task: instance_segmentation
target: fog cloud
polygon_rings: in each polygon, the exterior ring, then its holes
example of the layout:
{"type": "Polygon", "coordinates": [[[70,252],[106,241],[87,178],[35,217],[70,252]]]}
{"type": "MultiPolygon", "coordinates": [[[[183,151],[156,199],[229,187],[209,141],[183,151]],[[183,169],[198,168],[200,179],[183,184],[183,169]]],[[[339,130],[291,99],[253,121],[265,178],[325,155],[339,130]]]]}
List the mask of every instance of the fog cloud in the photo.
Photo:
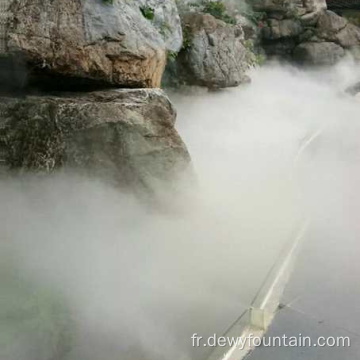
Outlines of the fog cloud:
{"type": "Polygon", "coordinates": [[[129,195],[96,181],[72,175],[61,175],[45,178],[3,179],[0,186],[1,216],[0,263],[4,272],[1,280],[7,295],[0,300],[0,316],[7,319],[6,326],[0,325],[0,357],[9,360],[35,360],[60,359],[66,352],[66,359],[82,360],[115,359],[201,359],[208,353],[207,349],[191,348],[191,336],[195,331],[203,336],[223,332],[249,304],[284,244],[305,218],[318,219],[331,218],[342,200],[342,192],[353,180],[359,149],[358,101],[341,91],[356,78],[356,72],[350,63],[335,68],[330,72],[307,72],[273,65],[254,71],[252,84],[235,89],[213,92],[190,88],[170,94],[178,109],[178,129],[190,149],[199,182],[191,190],[184,184],[186,196],[169,204],[167,212],[145,206],[129,195]],[[299,162],[293,164],[303,143],[319,130],[321,134],[303,151],[299,162]],[[62,310],[55,310],[58,302],[62,310]]]}

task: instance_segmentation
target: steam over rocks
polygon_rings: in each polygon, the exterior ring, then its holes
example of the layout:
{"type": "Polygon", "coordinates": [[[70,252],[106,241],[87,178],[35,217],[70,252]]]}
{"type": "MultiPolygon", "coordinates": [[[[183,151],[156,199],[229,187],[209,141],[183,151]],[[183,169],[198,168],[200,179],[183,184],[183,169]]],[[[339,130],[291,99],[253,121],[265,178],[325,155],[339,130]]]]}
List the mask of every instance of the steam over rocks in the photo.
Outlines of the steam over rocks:
{"type": "Polygon", "coordinates": [[[70,94],[61,97],[51,96],[30,96],[24,99],[2,98],[0,102],[2,151],[3,159],[10,168],[15,169],[50,172],[60,168],[73,168],[103,178],[112,180],[115,184],[125,187],[150,191],[164,183],[170,186],[177,176],[189,168],[190,158],[185,146],[174,127],[176,113],[168,98],[161,90],[152,89],[124,90],[97,92],[82,94],[70,94]]]}

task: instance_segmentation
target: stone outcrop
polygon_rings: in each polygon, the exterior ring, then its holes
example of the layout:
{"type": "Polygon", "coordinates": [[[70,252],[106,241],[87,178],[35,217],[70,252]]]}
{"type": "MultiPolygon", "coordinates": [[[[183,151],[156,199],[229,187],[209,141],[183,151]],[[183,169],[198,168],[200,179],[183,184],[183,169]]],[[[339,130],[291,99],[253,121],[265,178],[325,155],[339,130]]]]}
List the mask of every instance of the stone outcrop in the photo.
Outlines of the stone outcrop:
{"type": "Polygon", "coordinates": [[[345,54],[347,50],[352,51],[360,46],[360,28],[348,22],[348,20],[330,11],[326,10],[326,4],[325,0],[255,0],[253,9],[266,12],[266,18],[262,25],[261,37],[264,48],[268,54],[297,61],[303,64],[320,65],[328,65],[333,64],[340,60],[345,54]]]}
{"type": "Polygon", "coordinates": [[[179,49],[181,42],[181,28],[175,0],[143,0],[139,1],[127,0],[118,1],[94,0],[12,0],[9,10],[6,33],[6,55],[22,56],[31,73],[30,79],[44,77],[48,75],[69,79],[76,79],[72,82],[78,84],[80,78],[85,83],[96,83],[104,86],[139,87],[159,87],[166,60],[166,51],[179,49]],[[147,19],[144,7],[151,15],[147,19]]]}
{"type": "Polygon", "coordinates": [[[318,43],[310,42],[302,43],[295,48],[293,55],[294,58],[297,62],[312,65],[331,65],[339,61],[343,57],[345,53],[344,49],[340,46],[332,42],[322,42],[318,43]]]}
{"type": "Polygon", "coordinates": [[[349,23],[347,19],[341,17],[330,11],[326,11],[321,14],[317,26],[317,37],[324,40],[329,41],[336,43],[344,48],[349,48],[360,45],[360,28],[353,24],[349,23]]]}
{"type": "Polygon", "coordinates": [[[244,35],[241,25],[236,25],[228,24],[208,14],[193,12],[188,12],[182,16],[184,35],[184,48],[179,54],[177,61],[178,75],[182,81],[188,84],[203,86],[210,88],[220,88],[236,86],[243,82],[247,82],[248,78],[245,74],[249,66],[248,52],[243,43],[244,39],[244,35]]]}
{"type": "Polygon", "coordinates": [[[153,89],[123,90],[119,90],[81,94],[69,94],[61,96],[29,96],[23,99],[1,98],[0,105],[1,149],[2,163],[11,169],[51,172],[61,168],[72,169],[107,179],[120,186],[151,191],[161,183],[169,185],[189,167],[190,158],[185,146],[174,127],[176,113],[168,98],[161,90],[153,89]]]}
{"type": "Polygon", "coordinates": [[[326,0],[254,0],[250,2],[252,6],[255,11],[266,12],[272,17],[285,18],[290,18],[294,16],[304,16],[307,14],[319,14],[323,10],[327,8],[326,4],[326,0]]]}

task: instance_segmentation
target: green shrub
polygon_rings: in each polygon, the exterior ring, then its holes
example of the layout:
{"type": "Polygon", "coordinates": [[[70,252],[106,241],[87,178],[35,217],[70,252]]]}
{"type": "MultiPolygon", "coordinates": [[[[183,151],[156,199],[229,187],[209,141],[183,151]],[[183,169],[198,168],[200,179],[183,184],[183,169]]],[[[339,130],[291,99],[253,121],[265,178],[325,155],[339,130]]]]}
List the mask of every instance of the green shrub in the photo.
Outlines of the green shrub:
{"type": "Polygon", "coordinates": [[[187,50],[191,47],[193,39],[192,37],[192,33],[190,28],[189,25],[183,25],[182,29],[183,35],[182,51],[183,50],[187,50]]]}
{"type": "Polygon", "coordinates": [[[102,0],[103,3],[108,5],[112,5],[114,2],[114,0],[102,0]]]}
{"type": "Polygon", "coordinates": [[[242,15],[256,25],[266,17],[266,13],[262,12],[257,12],[246,10],[248,11],[243,10],[245,11],[241,11],[241,15],[242,15]]]}
{"type": "Polygon", "coordinates": [[[203,7],[203,12],[208,13],[216,18],[221,20],[227,23],[234,24],[235,24],[235,19],[228,14],[226,8],[224,4],[221,0],[215,1],[208,0],[204,0],[202,3],[203,7]]]}
{"type": "Polygon", "coordinates": [[[170,25],[166,22],[165,21],[161,23],[159,30],[160,34],[165,38],[171,33],[171,29],[170,25]]]}
{"type": "Polygon", "coordinates": [[[175,62],[178,55],[178,53],[174,51],[167,51],[167,62],[175,62]]]}
{"type": "Polygon", "coordinates": [[[154,19],[155,14],[154,9],[148,6],[144,6],[139,8],[143,16],[147,19],[151,21],[154,19]]]}

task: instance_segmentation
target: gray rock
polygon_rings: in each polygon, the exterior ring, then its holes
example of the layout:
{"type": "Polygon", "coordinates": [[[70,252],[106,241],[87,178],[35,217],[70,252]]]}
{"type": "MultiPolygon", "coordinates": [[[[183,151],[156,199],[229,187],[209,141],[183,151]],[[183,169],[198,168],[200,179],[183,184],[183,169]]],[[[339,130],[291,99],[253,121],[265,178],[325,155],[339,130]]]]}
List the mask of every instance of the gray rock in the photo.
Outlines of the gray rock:
{"type": "MultiPolygon", "coordinates": [[[[32,71],[36,73],[55,75],[71,78],[80,78],[99,83],[119,85],[126,87],[159,87],[166,60],[166,46],[162,36],[151,20],[145,18],[141,12],[138,1],[130,0],[115,1],[111,4],[101,0],[32,0],[30,4],[27,0],[13,0],[10,9],[11,14],[7,31],[7,54],[15,53],[23,55],[32,71]]],[[[160,5],[156,10],[158,18],[162,16],[167,19],[174,14],[175,9],[172,5],[161,6],[162,0],[152,0],[160,5]],[[168,10],[173,12],[165,15],[168,10]]],[[[178,40],[179,34],[174,34],[167,44],[169,48],[178,47],[178,40]]]]}
{"type": "Polygon", "coordinates": [[[346,27],[337,33],[335,37],[335,41],[343,47],[347,49],[348,49],[360,46],[360,27],[357,26],[353,24],[349,23],[346,27]]]}
{"type": "Polygon", "coordinates": [[[303,5],[308,13],[315,12],[320,12],[327,9],[326,0],[303,0],[303,5]]]}
{"type": "Polygon", "coordinates": [[[294,51],[293,56],[296,61],[302,64],[311,65],[330,65],[334,64],[340,60],[345,54],[344,49],[340,46],[334,43],[330,42],[325,42],[315,43],[310,42],[306,43],[303,43],[297,46],[294,51]]]}
{"type": "Polygon", "coordinates": [[[278,0],[257,0],[256,3],[262,3],[265,11],[267,12],[267,19],[261,32],[262,38],[262,44],[267,54],[288,58],[290,53],[292,58],[299,62],[308,64],[321,65],[333,64],[339,60],[344,54],[344,49],[349,50],[355,53],[360,44],[360,28],[352,24],[346,19],[331,11],[327,11],[326,0],[278,0]],[[283,19],[277,19],[273,17],[274,11],[278,5],[283,10],[283,19]]]}
{"type": "Polygon", "coordinates": [[[219,20],[208,14],[196,13],[188,13],[183,16],[183,23],[185,43],[185,49],[181,51],[177,60],[179,77],[188,84],[204,86],[211,88],[220,88],[236,86],[249,80],[245,73],[250,65],[248,62],[248,51],[243,44],[244,35],[241,26],[237,25],[231,25],[219,20]]]}
{"type": "Polygon", "coordinates": [[[24,99],[1,98],[0,107],[0,121],[3,161],[11,169],[51,172],[61,168],[78,170],[106,179],[120,186],[136,189],[151,191],[161,184],[172,185],[175,180],[189,168],[190,158],[185,146],[174,127],[176,113],[170,101],[162,91],[157,89],[149,89],[127,90],[119,90],[81,94],[69,94],[63,97],[49,96],[30,96],[24,99]]]}
{"type": "Polygon", "coordinates": [[[305,27],[314,27],[317,23],[320,16],[321,12],[313,12],[309,13],[305,13],[304,15],[301,15],[299,19],[300,19],[301,24],[305,27]]]}
{"type": "Polygon", "coordinates": [[[326,0],[252,0],[251,3],[255,11],[259,11],[266,12],[269,18],[279,19],[280,20],[284,18],[293,18],[303,16],[306,14],[315,13],[319,13],[328,7],[326,5],[326,0]]]}
{"type": "Polygon", "coordinates": [[[349,48],[354,47],[360,45],[360,27],[350,23],[348,20],[330,11],[324,11],[321,15],[317,24],[317,36],[322,39],[335,42],[345,48],[349,48]]]}
{"type": "Polygon", "coordinates": [[[270,19],[267,24],[267,26],[263,28],[263,35],[264,39],[269,40],[274,40],[282,38],[293,37],[298,36],[304,30],[299,20],[295,19],[290,19],[280,20],[270,19]]]}
{"type": "Polygon", "coordinates": [[[327,5],[326,0],[303,0],[303,4],[306,9],[308,13],[315,12],[319,13],[320,12],[327,9],[327,5]]]}
{"type": "Polygon", "coordinates": [[[334,41],[338,32],[342,30],[348,25],[348,21],[344,18],[338,15],[331,11],[323,11],[320,16],[317,23],[317,37],[325,39],[329,41],[334,41]]]}
{"type": "Polygon", "coordinates": [[[251,39],[255,39],[255,38],[257,34],[257,28],[255,24],[245,17],[239,14],[238,13],[235,17],[236,24],[240,26],[242,29],[244,33],[244,39],[247,40],[251,39]]]}
{"type": "Polygon", "coordinates": [[[148,6],[154,10],[154,15],[153,24],[163,37],[165,42],[166,48],[168,51],[177,52],[181,49],[182,43],[182,30],[180,17],[178,11],[177,5],[175,0],[137,0],[140,6],[148,6]]]}
{"type": "Polygon", "coordinates": [[[255,11],[268,12],[287,12],[293,7],[293,3],[291,1],[287,0],[255,0],[251,2],[252,6],[255,11]]]}

